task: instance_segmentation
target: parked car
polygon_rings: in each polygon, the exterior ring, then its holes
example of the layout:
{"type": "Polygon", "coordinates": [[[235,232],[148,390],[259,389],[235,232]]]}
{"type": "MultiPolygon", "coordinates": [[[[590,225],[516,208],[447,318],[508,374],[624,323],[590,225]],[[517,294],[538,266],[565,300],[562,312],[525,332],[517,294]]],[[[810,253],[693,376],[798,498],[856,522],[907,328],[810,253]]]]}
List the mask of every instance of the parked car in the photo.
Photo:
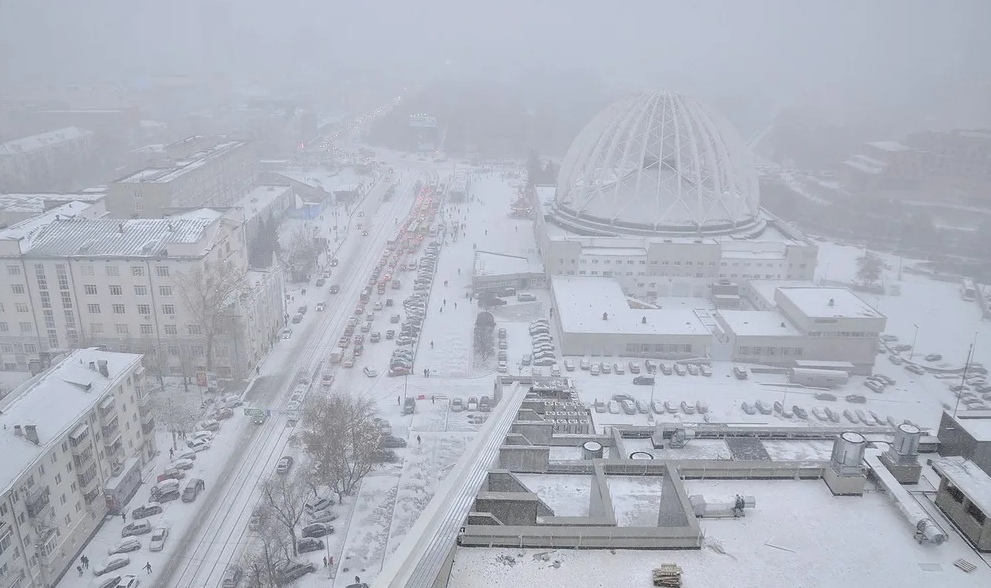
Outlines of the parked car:
{"type": "Polygon", "coordinates": [[[115,546],[109,549],[108,555],[112,555],[131,552],[141,549],[141,543],[136,537],[127,537],[118,542],[115,546]]]}
{"type": "Polygon", "coordinates": [[[164,510],[161,504],[156,502],[150,502],[132,509],[131,514],[131,518],[135,520],[140,520],[157,514],[161,514],[164,510]]]}
{"type": "Polygon", "coordinates": [[[470,396],[467,400],[466,407],[467,411],[473,412],[478,410],[478,402],[476,397],[470,396]]]}
{"type": "Polygon", "coordinates": [[[301,531],[302,537],[322,537],[334,533],[334,527],[326,523],[313,523],[304,526],[301,531]]]}
{"type": "Polygon", "coordinates": [[[231,564],[226,567],[222,577],[221,588],[236,588],[243,574],[243,572],[239,565],[231,564]]]}
{"type": "Polygon", "coordinates": [[[381,336],[380,332],[375,331],[370,334],[370,342],[373,343],[377,343],[381,341],[381,336]]]}
{"type": "Polygon", "coordinates": [[[594,363],[596,364],[591,364],[589,370],[591,375],[596,376],[600,375],[600,364],[598,363],[594,363]]]}
{"type": "Polygon", "coordinates": [[[93,571],[96,576],[101,576],[109,572],[123,568],[130,564],[130,558],[125,554],[116,554],[110,556],[100,564],[94,565],[93,571]]]}
{"type": "Polygon", "coordinates": [[[452,412],[462,412],[464,409],[464,403],[462,397],[455,397],[451,399],[450,408],[452,412]]]}
{"type": "Polygon", "coordinates": [[[327,508],[326,510],[316,512],[307,517],[307,523],[325,523],[334,521],[338,518],[337,514],[327,508]]]}
{"type": "Polygon", "coordinates": [[[139,581],[136,575],[130,574],[121,576],[114,578],[118,581],[114,586],[114,588],[135,588],[139,585],[139,581]]]}
{"type": "Polygon", "coordinates": [[[600,362],[599,367],[600,372],[603,374],[610,374],[611,372],[611,367],[609,363],[607,362],[600,362]]]}
{"type": "Polygon", "coordinates": [[[531,364],[532,360],[532,356],[528,354],[524,354],[521,359],[521,362],[523,366],[528,366],[531,364]]]}
{"type": "Polygon", "coordinates": [[[615,362],[613,365],[613,372],[618,375],[622,375],[625,374],[625,368],[621,362],[615,362]]]}
{"type": "Polygon", "coordinates": [[[128,537],[147,533],[151,532],[152,528],[151,523],[147,521],[135,521],[124,526],[121,535],[123,537],[128,537]]]}
{"type": "Polygon", "coordinates": [[[199,478],[190,478],[185,487],[182,494],[182,501],[188,503],[195,501],[199,493],[205,489],[205,482],[199,478]]]}
{"type": "Polygon", "coordinates": [[[585,371],[589,371],[591,369],[591,365],[592,365],[590,360],[586,358],[582,358],[579,362],[579,366],[581,370],[585,371]]]}
{"type": "Polygon", "coordinates": [[[282,456],[277,463],[276,473],[281,474],[287,474],[292,467],[294,461],[291,456],[282,456]]]}
{"type": "Polygon", "coordinates": [[[288,584],[308,573],[315,571],[315,567],[312,563],[306,562],[297,562],[289,561],[277,566],[274,570],[274,574],[278,583],[282,585],[288,584]]]}
{"type": "Polygon", "coordinates": [[[394,449],[395,448],[403,448],[407,447],[407,442],[403,439],[389,435],[381,437],[380,443],[381,447],[386,448],[394,449]]]}
{"type": "Polygon", "coordinates": [[[315,514],[326,510],[333,506],[334,502],[331,498],[320,497],[304,503],[304,510],[308,516],[315,516],[315,514]]]}
{"type": "Polygon", "coordinates": [[[920,366],[915,364],[905,364],[904,369],[918,375],[924,375],[926,372],[926,370],[920,366]]]}
{"type": "Polygon", "coordinates": [[[232,408],[223,407],[218,409],[211,415],[214,420],[225,420],[233,417],[234,414],[232,408]]]}
{"type": "Polygon", "coordinates": [[[576,365],[573,360],[569,359],[565,359],[563,363],[564,365],[565,370],[571,372],[575,371],[576,367],[576,365]]]}
{"type": "Polygon", "coordinates": [[[211,442],[207,440],[201,439],[197,439],[193,438],[187,440],[187,446],[194,451],[197,452],[203,451],[210,448],[211,442]]]}
{"type": "Polygon", "coordinates": [[[366,367],[363,368],[363,372],[366,376],[370,378],[374,378],[378,376],[378,372],[376,370],[366,366],[366,367]]]}
{"type": "Polygon", "coordinates": [[[655,381],[654,376],[650,375],[638,375],[633,380],[633,385],[653,385],[655,381]]]}
{"type": "Polygon", "coordinates": [[[688,371],[684,364],[676,363],[674,366],[674,372],[679,376],[683,376],[687,375],[688,371]]]}
{"type": "Polygon", "coordinates": [[[181,459],[177,459],[171,463],[171,468],[179,470],[190,470],[193,468],[194,464],[193,460],[183,458],[181,459]]]}
{"type": "Polygon", "coordinates": [[[503,360],[502,360],[498,362],[497,367],[497,372],[503,374],[507,373],[508,371],[508,365],[507,361],[503,360]]]}
{"type": "Polygon", "coordinates": [[[221,427],[221,423],[216,420],[212,419],[206,419],[197,423],[197,429],[210,432],[217,432],[221,427]]]}
{"type": "Polygon", "coordinates": [[[317,551],[325,550],[325,545],[323,541],[319,539],[310,537],[305,537],[297,540],[297,550],[299,554],[302,554],[317,551]]]}
{"type": "Polygon", "coordinates": [[[149,541],[149,550],[154,552],[157,551],[162,551],[169,534],[168,528],[164,527],[158,527],[153,530],[152,535],[149,541]]]}
{"type": "Polygon", "coordinates": [[[939,361],[943,359],[942,355],[938,353],[930,353],[925,356],[924,359],[931,362],[939,361]]]}
{"type": "Polygon", "coordinates": [[[490,412],[492,407],[491,406],[490,400],[488,396],[482,395],[479,400],[479,412],[490,412]]]}
{"type": "Polygon", "coordinates": [[[628,367],[630,374],[639,374],[641,370],[640,371],[640,366],[638,362],[634,361],[628,361],[628,367]]]}

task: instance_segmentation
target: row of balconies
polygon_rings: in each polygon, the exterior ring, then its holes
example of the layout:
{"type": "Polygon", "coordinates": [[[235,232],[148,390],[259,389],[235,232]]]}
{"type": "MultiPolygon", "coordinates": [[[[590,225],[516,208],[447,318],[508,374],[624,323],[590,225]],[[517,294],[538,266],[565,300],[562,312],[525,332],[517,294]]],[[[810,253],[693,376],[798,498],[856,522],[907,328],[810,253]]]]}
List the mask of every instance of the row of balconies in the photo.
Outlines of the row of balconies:
{"type": "Polygon", "coordinates": [[[82,470],[86,464],[92,460],[94,451],[91,446],[82,451],[74,452],[73,459],[73,464],[77,470],[82,470]]]}
{"type": "Polygon", "coordinates": [[[106,443],[108,441],[114,438],[118,434],[120,430],[118,418],[115,416],[113,420],[106,425],[101,427],[101,431],[106,443]]]}

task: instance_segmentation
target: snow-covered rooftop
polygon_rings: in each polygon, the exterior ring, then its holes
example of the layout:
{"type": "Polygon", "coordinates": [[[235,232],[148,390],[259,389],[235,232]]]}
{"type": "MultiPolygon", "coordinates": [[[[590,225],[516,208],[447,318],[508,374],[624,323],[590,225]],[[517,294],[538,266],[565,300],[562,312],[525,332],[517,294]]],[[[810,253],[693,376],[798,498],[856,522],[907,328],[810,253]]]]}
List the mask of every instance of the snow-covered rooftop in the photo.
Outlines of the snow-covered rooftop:
{"type": "Polygon", "coordinates": [[[4,398],[0,415],[0,455],[0,494],[4,494],[25,469],[42,456],[76,426],[82,416],[91,410],[100,401],[106,390],[116,382],[118,376],[141,362],[142,355],[107,352],[94,348],[75,350],[59,364],[30,380],[4,398]],[[40,444],[36,445],[24,438],[14,435],[14,425],[37,425],[40,444]],[[105,359],[108,363],[109,379],[89,368],[89,363],[105,359]]]}
{"type": "Polygon", "coordinates": [[[195,153],[185,158],[172,162],[172,166],[161,168],[148,168],[141,170],[119,180],[120,183],[167,183],[193,170],[201,167],[210,161],[224,156],[246,144],[242,141],[232,140],[223,142],[195,153]]]}
{"type": "Polygon", "coordinates": [[[974,418],[969,416],[967,411],[953,418],[955,423],[978,441],[991,441],[991,418],[974,418]]]}
{"type": "Polygon", "coordinates": [[[245,219],[249,219],[260,213],[267,211],[273,202],[286,195],[286,193],[291,191],[291,187],[287,185],[261,185],[256,187],[246,194],[235,206],[242,208],[244,212],[245,219]]]}
{"type": "Polygon", "coordinates": [[[921,545],[913,538],[914,530],[883,492],[870,492],[861,497],[835,498],[822,481],[786,481],[734,480],[730,481],[685,481],[686,493],[717,497],[753,495],[757,505],[744,518],[701,521],[706,540],[702,549],[668,551],[588,549],[457,548],[448,584],[449,588],[509,588],[541,586],[576,586],[598,588],[650,586],[652,570],[667,562],[682,568],[684,586],[761,588],[895,586],[906,588],[930,588],[934,586],[982,587],[991,582],[991,572],[964,540],[951,540],[939,546],[921,545]],[[979,565],[972,573],[964,573],[952,565],[959,558],[979,565]]]}
{"type": "Polygon", "coordinates": [[[29,136],[5,142],[0,145],[0,155],[16,155],[34,152],[46,148],[58,145],[84,137],[92,135],[90,131],[77,127],[67,127],[61,129],[29,136]]]}
{"type": "Polygon", "coordinates": [[[44,207],[47,202],[61,202],[66,203],[75,201],[93,203],[103,199],[105,194],[101,191],[95,192],[61,193],[20,193],[0,194],[0,209],[11,211],[21,211],[39,214],[45,211],[44,207]]]}
{"type": "MultiPolygon", "coordinates": [[[[209,209],[202,209],[196,218],[177,217],[164,219],[107,219],[55,218],[56,209],[40,217],[32,218],[0,232],[0,239],[21,240],[21,253],[39,257],[157,257],[171,244],[194,244],[202,241],[208,228],[222,218],[222,213],[209,209]]],[[[204,253],[210,244],[204,243],[204,253]]]]}
{"type": "Polygon", "coordinates": [[[777,294],[787,299],[793,304],[806,316],[810,318],[885,318],[881,314],[846,288],[802,287],[783,287],[777,289],[777,294]]]}
{"type": "Polygon", "coordinates": [[[730,330],[737,336],[800,336],[803,334],[783,315],[777,311],[735,310],[719,310],[718,315],[730,330]]]}
{"type": "Polygon", "coordinates": [[[653,335],[687,335],[710,336],[710,331],[693,309],[631,309],[619,283],[611,278],[552,276],[551,281],[555,311],[559,317],[563,331],[571,333],[623,333],[653,335]],[[603,313],[607,313],[609,320],[603,320],[603,313]]]}
{"type": "Polygon", "coordinates": [[[350,170],[344,170],[337,172],[330,172],[319,170],[307,170],[303,171],[283,170],[275,173],[300,183],[329,192],[348,192],[357,190],[361,183],[359,176],[350,170]]]}
{"type": "Polygon", "coordinates": [[[543,272],[540,264],[531,262],[527,257],[484,251],[476,251],[474,262],[474,272],[476,276],[492,276],[535,273],[543,272]]]}
{"type": "Polygon", "coordinates": [[[59,220],[75,218],[80,216],[92,205],[86,202],[71,201],[54,208],[38,216],[28,218],[0,231],[0,240],[15,240],[29,239],[37,235],[42,229],[59,220]]]}
{"type": "Polygon", "coordinates": [[[880,150],[891,152],[897,152],[912,151],[913,149],[897,141],[889,140],[871,142],[867,144],[880,150]]]}
{"type": "Polygon", "coordinates": [[[932,463],[933,469],[947,479],[949,483],[956,487],[966,495],[968,499],[984,513],[991,514],[991,477],[973,462],[960,456],[933,458],[932,463]]]}

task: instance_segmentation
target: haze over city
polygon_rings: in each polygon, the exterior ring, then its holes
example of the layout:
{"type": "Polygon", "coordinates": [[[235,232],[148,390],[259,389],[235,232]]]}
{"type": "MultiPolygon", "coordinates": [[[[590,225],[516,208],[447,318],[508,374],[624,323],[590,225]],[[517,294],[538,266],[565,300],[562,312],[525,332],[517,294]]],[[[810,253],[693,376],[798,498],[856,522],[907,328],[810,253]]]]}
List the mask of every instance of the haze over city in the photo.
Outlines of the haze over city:
{"type": "Polygon", "coordinates": [[[0,2],[0,355],[0,588],[276,587],[473,588],[576,586],[808,586],[991,586],[991,214],[991,4],[981,1],[757,2],[383,2],[368,4],[262,0],[0,2]]]}

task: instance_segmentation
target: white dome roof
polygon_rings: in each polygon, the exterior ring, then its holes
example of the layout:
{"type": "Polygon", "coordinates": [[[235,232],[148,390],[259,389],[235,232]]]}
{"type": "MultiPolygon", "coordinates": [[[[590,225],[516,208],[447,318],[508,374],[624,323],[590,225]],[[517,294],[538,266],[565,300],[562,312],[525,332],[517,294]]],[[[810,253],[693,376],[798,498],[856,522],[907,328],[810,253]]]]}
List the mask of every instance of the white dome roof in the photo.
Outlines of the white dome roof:
{"type": "Polygon", "coordinates": [[[653,92],[618,101],[596,116],[575,139],[561,165],[553,214],[571,226],[583,225],[596,230],[674,233],[730,232],[754,226],[759,216],[759,188],[752,154],[738,133],[726,121],[691,97],[669,92],[653,92]]]}

